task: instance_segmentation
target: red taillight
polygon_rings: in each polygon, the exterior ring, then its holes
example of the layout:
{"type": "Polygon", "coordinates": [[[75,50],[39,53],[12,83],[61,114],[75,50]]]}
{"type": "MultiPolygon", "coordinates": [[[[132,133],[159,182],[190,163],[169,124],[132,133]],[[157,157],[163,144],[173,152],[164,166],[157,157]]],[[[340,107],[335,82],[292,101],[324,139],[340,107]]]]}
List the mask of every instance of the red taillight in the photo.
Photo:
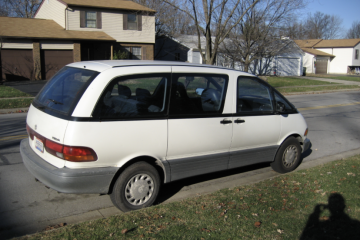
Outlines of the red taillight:
{"type": "Polygon", "coordinates": [[[34,140],[34,131],[30,128],[28,124],[26,124],[26,128],[27,132],[31,139],[32,140],[34,140]]]}
{"type": "Polygon", "coordinates": [[[46,139],[45,147],[47,152],[57,157],[62,158],[63,158],[63,150],[64,146],[60,144],[54,142],[50,140],[46,139]]]}
{"type": "Polygon", "coordinates": [[[29,135],[32,140],[34,140],[34,136],[39,139],[44,143],[45,148],[48,153],[57,157],[68,161],[77,162],[95,161],[97,160],[97,156],[95,152],[91,148],[83,147],[66,146],[52,141],[42,136],[36,132],[27,125],[26,124],[26,128],[29,135]]]}
{"type": "Polygon", "coordinates": [[[95,152],[91,149],[86,147],[76,147],[64,146],[63,155],[64,153],[64,159],[70,161],[74,162],[87,161],[95,161],[97,160],[97,156],[95,152]]]}

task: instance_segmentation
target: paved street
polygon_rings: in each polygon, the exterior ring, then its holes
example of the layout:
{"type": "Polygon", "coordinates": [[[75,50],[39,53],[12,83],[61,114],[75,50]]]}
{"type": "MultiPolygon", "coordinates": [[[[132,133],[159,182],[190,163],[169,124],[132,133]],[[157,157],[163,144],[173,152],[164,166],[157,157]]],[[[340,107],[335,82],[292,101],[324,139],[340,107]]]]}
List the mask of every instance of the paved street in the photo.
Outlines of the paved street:
{"type": "MultiPolygon", "coordinates": [[[[43,229],[50,224],[65,222],[70,223],[109,216],[121,212],[114,208],[110,200],[109,196],[63,194],[47,188],[42,184],[35,181],[31,174],[27,171],[22,163],[18,146],[21,138],[26,137],[25,124],[26,114],[16,114],[0,115],[0,239],[32,232],[43,229]]],[[[289,96],[288,98],[300,111],[306,119],[309,127],[309,137],[312,142],[312,149],[304,154],[304,163],[323,157],[360,148],[360,92],[341,92],[337,93],[289,96]]],[[[192,196],[202,192],[207,187],[215,190],[229,182],[238,183],[246,181],[251,182],[251,177],[256,173],[269,177],[277,175],[265,163],[260,165],[214,174],[207,175],[176,182],[164,186],[163,193],[159,198],[160,202],[174,201],[183,197],[192,196]]]]}

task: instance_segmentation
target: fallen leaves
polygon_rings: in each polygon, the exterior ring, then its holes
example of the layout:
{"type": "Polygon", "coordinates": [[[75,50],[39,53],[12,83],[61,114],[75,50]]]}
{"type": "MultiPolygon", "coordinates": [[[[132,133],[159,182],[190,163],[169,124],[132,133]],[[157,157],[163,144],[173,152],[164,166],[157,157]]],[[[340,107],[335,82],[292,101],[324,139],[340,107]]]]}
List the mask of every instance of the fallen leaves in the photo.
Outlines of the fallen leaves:
{"type": "Polygon", "coordinates": [[[355,174],[350,172],[351,173],[347,173],[348,176],[357,176],[355,174]]]}
{"type": "Polygon", "coordinates": [[[261,222],[259,221],[258,221],[254,223],[255,228],[256,227],[260,227],[261,226],[261,222]]]}
{"type": "Polygon", "coordinates": [[[123,234],[126,234],[128,231],[128,229],[124,229],[120,232],[123,234]]]}
{"type": "Polygon", "coordinates": [[[277,232],[281,234],[285,233],[283,232],[285,231],[281,229],[277,229],[277,232]]]}
{"type": "Polygon", "coordinates": [[[210,232],[212,231],[206,228],[202,228],[201,231],[209,233],[210,232]]]}
{"type": "Polygon", "coordinates": [[[64,223],[59,223],[61,224],[51,225],[49,226],[44,229],[46,231],[55,229],[66,226],[68,224],[64,223]]]}

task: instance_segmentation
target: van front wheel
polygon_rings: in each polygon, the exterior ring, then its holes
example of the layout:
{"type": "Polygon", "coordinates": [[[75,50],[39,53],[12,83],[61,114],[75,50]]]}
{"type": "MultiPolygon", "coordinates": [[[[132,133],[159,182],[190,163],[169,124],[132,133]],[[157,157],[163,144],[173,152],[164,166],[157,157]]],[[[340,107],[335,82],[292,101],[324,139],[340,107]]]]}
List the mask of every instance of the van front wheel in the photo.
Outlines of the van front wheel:
{"type": "Polygon", "coordinates": [[[145,162],[138,162],[131,165],[124,170],[120,175],[116,181],[114,185],[112,193],[111,192],[110,197],[114,205],[122,211],[125,212],[151,206],[154,202],[159,192],[160,186],[160,179],[159,174],[155,168],[151,165],[145,162]]]}
{"type": "Polygon", "coordinates": [[[290,138],[286,139],[280,147],[276,155],[275,160],[275,161],[270,164],[273,170],[280,173],[286,173],[294,170],[297,168],[301,161],[301,147],[298,141],[298,140],[293,137],[288,137],[290,138]]]}

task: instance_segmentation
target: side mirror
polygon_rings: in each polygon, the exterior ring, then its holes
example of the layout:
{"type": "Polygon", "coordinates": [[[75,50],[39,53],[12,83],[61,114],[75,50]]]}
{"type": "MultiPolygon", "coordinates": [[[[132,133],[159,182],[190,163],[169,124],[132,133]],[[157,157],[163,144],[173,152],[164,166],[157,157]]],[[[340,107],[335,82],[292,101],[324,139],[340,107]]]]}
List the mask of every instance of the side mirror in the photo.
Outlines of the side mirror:
{"type": "Polygon", "coordinates": [[[201,95],[204,90],[204,88],[196,88],[196,90],[195,91],[197,95],[201,96],[201,95]]]}
{"type": "Polygon", "coordinates": [[[277,111],[280,113],[284,113],[285,112],[285,108],[286,108],[284,103],[280,102],[277,102],[277,111]]]}

